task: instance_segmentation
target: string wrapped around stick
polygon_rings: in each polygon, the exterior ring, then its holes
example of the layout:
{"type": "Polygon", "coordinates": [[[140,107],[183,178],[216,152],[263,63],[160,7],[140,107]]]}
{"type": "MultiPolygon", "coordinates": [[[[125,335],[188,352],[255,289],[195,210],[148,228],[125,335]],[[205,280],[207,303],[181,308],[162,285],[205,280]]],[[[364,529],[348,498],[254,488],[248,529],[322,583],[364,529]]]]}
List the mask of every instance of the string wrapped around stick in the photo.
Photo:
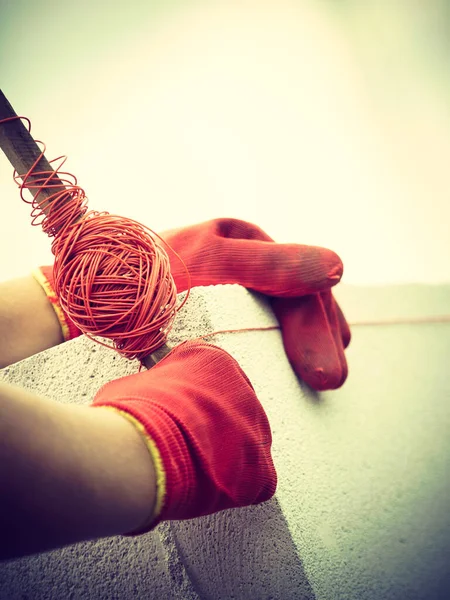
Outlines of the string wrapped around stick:
{"type": "Polygon", "coordinates": [[[45,144],[32,138],[30,120],[17,116],[0,90],[0,144],[15,168],[14,179],[19,187],[22,200],[31,205],[32,225],[39,225],[52,240],[51,248],[55,258],[53,270],[55,287],[62,308],[75,325],[87,336],[105,346],[114,348],[126,358],[142,360],[164,344],[175,320],[176,313],[184,306],[190,291],[177,307],[177,289],[171,273],[168,255],[163,246],[164,240],[149,228],[131,219],[103,212],[88,210],[87,197],[74,176],[61,170],[66,160],[63,155],[49,162],[45,159],[45,144]],[[28,189],[34,197],[31,201],[23,193],[28,189]],[[98,339],[98,336],[111,340],[112,346],[98,339]]]}

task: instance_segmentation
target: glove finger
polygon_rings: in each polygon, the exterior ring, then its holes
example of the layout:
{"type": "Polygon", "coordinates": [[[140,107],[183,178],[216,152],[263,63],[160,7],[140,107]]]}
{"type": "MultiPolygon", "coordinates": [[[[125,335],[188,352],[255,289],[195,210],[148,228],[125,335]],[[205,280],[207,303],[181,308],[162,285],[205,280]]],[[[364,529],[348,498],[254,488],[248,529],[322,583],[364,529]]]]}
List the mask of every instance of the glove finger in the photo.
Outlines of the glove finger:
{"type": "MultiPolygon", "coordinates": [[[[333,251],[318,247],[294,244],[278,244],[253,240],[227,240],[222,240],[220,250],[213,255],[209,254],[208,274],[207,276],[209,283],[237,283],[245,287],[270,296],[281,297],[297,297],[315,293],[331,287],[339,282],[343,271],[342,261],[333,251]]],[[[196,264],[189,270],[196,272],[196,264]]]]}
{"type": "Polygon", "coordinates": [[[349,325],[338,303],[335,300],[335,304],[336,312],[341,332],[341,336],[344,349],[348,347],[350,343],[351,339],[351,333],[349,325]]]}
{"type": "Polygon", "coordinates": [[[296,374],[312,388],[316,390],[336,389],[342,384],[344,375],[341,360],[322,297],[318,294],[296,298],[272,298],[272,305],[281,327],[286,354],[296,374]]]}
{"type": "MultiPolygon", "coordinates": [[[[280,276],[286,278],[287,284],[278,286],[274,286],[272,295],[269,291],[264,292],[270,295],[291,297],[295,295],[295,286],[299,285],[301,290],[303,284],[310,280],[315,282],[314,288],[310,292],[304,291],[301,295],[308,293],[314,293],[324,285],[327,289],[340,281],[343,271],[342,260],[332,251],[321,247],[292,244],[277,244],[269,235],[256,225],[248,222],[236,219],[218,219],[214,222],[215,234],[229,240],[246,240],[275,243],[271,247],[255,244],[255,254],[261,249],[261,260],[264,261],[263,253],[271,253],[270,262],[279,270],[281,265],[287,270],[280,276]],[[283,293],[283,288],[288,290],[287,294],[283,293]],[[290,274],[289,269],[295,271],[290,274]],[[300,279],[300,283],[295,280],[300,279]]],[[[255,287],[253,287],[257,291],[264,291],[255,287]]],[[[250,251],[252,246],[248,246],[250,251]]]]}

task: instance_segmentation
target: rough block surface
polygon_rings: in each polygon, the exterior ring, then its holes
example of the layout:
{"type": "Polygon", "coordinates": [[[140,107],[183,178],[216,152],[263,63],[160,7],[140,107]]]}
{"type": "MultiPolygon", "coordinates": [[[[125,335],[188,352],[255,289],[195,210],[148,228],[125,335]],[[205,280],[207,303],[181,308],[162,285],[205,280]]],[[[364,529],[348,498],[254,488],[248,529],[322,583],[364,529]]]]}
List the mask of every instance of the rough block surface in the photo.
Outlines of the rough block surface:
{"type": "MultiPolygon", "coordinates": [[[[354,326],[352,342],[347,352],[351,375],[341,390],[316,394],[299,381],[286,361],[279,330],[219,334],[208,340],[228,350],[239,362],[251,380],[268,415],[273,432],[273,454],[280,481],[275,498],[261,506],[230,510],[192,521],[163,523],[153,532],[137,538],[116,537],[67,547],[61,550],[0,564],[0,600],[41,600],[141,598],[150,599],[266,599],[381,600],[385,599],[432,600],[444,597],[449,584],[450,518],[447,506],[450,495],[449,465],[450,385],[447,360],[450,353],[450,323],[354,326]]],[[[136,371],[138,366],[82,337],[0,371],[0,378],[62,402],[89,403],[97,390],[107,381],[136,371]]],[[[234,285],[194,289],[185,310],[179,314],[170,342],[174,344],[214,331],[232,328],[265,327],[277,323],[263,298],[234,285]]],[[[346,288],[339,296],[349,320],[379,320],[404,316],[423,317],[449,313],[450,286],[407,286],[373,291],[346,288]]]]}

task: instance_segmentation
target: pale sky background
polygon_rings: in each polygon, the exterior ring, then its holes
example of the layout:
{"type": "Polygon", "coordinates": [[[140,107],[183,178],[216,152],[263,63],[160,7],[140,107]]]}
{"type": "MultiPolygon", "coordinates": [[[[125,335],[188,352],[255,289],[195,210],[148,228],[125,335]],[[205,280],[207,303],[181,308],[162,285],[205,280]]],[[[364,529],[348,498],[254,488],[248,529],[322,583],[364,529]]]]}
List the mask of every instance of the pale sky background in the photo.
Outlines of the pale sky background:
{"type": "MultiPolygon", "coordinates": [[[[345,264],[344,282],[354,284],[450,282],[450,11],[446,0],[333,0],[178,1],[106,2],[63,0],[0,0],[0,86],[18,113],[31,117],[34,136],[47,142],[47,159],[68,154],[67,169],[75,174],[90,198],[90,207],[122,214],[141,221],[158,231],[221,216],[232,216],[257,223],[278,241],[328,246],[340,254],[345,264]]],[[[52,262],[48,237],[30,225],[29,209],[19,198],[8,161],[0,155],[0,193],[3,216],[0,220],[0,280],[28,273],[36,265],[52,262]]]]}

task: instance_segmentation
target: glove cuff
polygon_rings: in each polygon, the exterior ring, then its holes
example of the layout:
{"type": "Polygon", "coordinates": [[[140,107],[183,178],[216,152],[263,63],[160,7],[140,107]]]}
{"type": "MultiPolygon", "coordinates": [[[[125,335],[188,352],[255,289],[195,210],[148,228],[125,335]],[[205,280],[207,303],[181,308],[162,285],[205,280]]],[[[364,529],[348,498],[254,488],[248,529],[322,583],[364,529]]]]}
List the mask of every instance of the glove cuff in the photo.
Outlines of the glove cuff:
{"type": "Polygon", "coordinates": [[[65,313],[60,305],[58,297],[54,288],[53,267],[49,266],[42,266],[32,271],[32,275],[43,289],[56,314],[63,335],[64,341],[68,341],[82,335],[82,333],[65,313]]]}

